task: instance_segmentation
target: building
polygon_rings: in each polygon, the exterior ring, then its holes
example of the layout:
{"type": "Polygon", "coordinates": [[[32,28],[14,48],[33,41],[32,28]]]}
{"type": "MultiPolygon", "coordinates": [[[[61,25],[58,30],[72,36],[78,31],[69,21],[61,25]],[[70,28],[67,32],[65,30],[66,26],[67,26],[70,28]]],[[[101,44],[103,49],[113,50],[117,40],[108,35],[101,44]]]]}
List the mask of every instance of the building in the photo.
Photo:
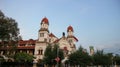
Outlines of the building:
{"type": "Polygon", "coordinates": [[[64,53],[67,55],[75,51],[76,49],[75,43],[79,40],[74,36],[73,32],[74,33],[73,27],[72,26],[68,26],[67,31],[66,29],[67,33],[67,35],[66,37],[64,32],[63,35],[61,38],[57,38],[53,33],[49,33],[49,22],[47,18],[45,18],[47,17],[43,18],[40,24],[40,28],[38,34],[38,40],[36,41],[35,50],[35,54],[34,54],[36,58],[36,61],[40,59],[43,59],[44,53],[45,50],[48,44],[52,44],[50,45],[54,44],[53,45],[57,43],[59,45],[60,49],[61,49],[65,50],[63,51],[67,53],[64,53]]]}
{"type": "Polygon", "coordinates": [[[92,56],[94,53],[94,47],[92,46],[88,47],[90,48],[90,55],[92,56]]]}
{"type": "Polygon", "coordinates": [[[28,40],[20,40],[18,41],[18,45],[16,46],[12,46],[10,45],[4,46],[1,44],[7,45],[5,44],[11,44],[5,41],[1,42],[0,41],[0,45],[1,45],[3,46],[0,46],[0,55],[6,55],[6,54],[10,55],[11,54],[15,54],[20,52],[24,52],[29,54],[34,55],[35,46],[36,40],[30,39],[28,40]],[[15,49],[17,51],[11,51],[15,49]]]}
{"type": "MultiPolygon", "coordinates": [[[[65,56],[65,57],[76,50],[76,45],[75,45],[78,40],[74,35],[74,30],[72,26],[68,26],[66,32],[67,30],[67,35],[66,37],[64,32],[61,38],[56,37],[54,34],[49,32],[49,22],[47,18],[46,17],[42,19],[40,24],[40,28],[38,32],[38,39],[36,40],[31,39],[27,40],[19,40],[17,47],[16,46],[17,50],[14,52],[13,52],[14,54],[18,52],[25,52],[33,55],[37,58],[34,60],[36,62],[41,59],[43,59],[44,55],[44,52],[48,44],[55,45],[53,44],[58,44],[60,49],[63,49],[65,56]]],[[[4,55],[5,51],[11,47],[7,46],[7,48],[3,47],[1,47],[0,52],[1,55],[4,55]]],[[[11,52],[7,51],[9,55],[9,53],[11,52]]],[[[2,42],[0,43],[1,45],[2,43],[2,42]]]]}

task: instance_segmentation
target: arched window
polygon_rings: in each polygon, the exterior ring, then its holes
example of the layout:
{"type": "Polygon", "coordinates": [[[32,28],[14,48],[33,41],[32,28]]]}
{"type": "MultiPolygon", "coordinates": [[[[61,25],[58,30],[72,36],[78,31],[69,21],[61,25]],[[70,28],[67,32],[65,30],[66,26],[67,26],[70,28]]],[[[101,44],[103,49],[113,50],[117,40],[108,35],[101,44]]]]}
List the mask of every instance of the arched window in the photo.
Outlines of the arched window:
{"type": "Polygon", "coordinates": [[[64,47],[64,52],[67,56],[68,53],[68,51],[67,47],[64,47]]]}
{"type": "Polygon", "coordinates": [[[41,47],[38,51],[38,55],[43,55],[43,49],[41,47]]]}
{"type": "Polygon", "coordinates": [[[68,42],[71,43],[73,42],[71,38],[68,42]]]}
{"type": "Polygon", "coordinates": [[[44,42],[47,42],[47,39],[45,37],[44,42]]]}

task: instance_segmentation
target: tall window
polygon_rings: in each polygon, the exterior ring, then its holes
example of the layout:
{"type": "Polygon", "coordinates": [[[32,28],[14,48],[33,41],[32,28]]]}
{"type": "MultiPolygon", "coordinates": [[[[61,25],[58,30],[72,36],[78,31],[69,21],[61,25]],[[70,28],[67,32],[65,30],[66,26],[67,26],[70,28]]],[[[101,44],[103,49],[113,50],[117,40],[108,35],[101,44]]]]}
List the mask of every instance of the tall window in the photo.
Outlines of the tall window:
{"type": "Polygon", "coordinates": [[[43,50],[41,49],[39,50],[38,51],[38,55],[43,55],[43,50]]]}
{"type": "Polygon", "coordinates": [[[44,33],[40,33],[40,37],[44,37],[44,33]]]}
{"type": "Polygon", "coordinates": [[[51,42],[51,39],[49,39],[49,42],[51,42]]]}
{"type": "Polygon", "coordinates": [[[69,43],[72,43],[72,39],[71,40],[70,38],[69,43]]]}
{"type": "Polygon", "coordinates": [[[47,39],[45,37],[44,41],[47,42],[47,39]]]}

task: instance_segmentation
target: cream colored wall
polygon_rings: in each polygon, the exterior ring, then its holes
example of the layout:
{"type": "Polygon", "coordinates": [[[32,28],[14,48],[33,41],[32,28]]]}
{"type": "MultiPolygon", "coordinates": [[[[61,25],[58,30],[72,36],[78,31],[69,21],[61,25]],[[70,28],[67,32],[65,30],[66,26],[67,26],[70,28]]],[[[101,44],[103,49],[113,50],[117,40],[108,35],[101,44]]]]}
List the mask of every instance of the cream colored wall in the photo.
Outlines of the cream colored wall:
{"type": "Polygon", "coordinates": [[[44,39],[45,37],[48,41],[48,36],[49,38],[48,33],[47,31],[40,31],[38,35],[39,37],[38,36],[39,41],[44,41],[44,39]],[[40,37],[40,33],[44,33],[44,37],[40,37]]]}
{"type": "Polygon", "coordinates": [[[68,42],[70,40],[72,40],[71,45],[72,48],[74,46],[72,45],[76,43],[76,40],[73,38],[68,38],[68,42]]]}
{"type": "Polygon", "coordinates": [[[71,30],[68,32],[67,32],[69,36],[74,34],[73,33],[71,30]]]}
{"type": "Polygon", "coordinates": [[[43,59],[44,52],[46,48],[47,44],[45,43],[38,43],[40,42],[36,43],[35,50],[35,55],[36,59],[43,59]],[[43,49],[43,55],[38,55],[38,50],[41,50],[39,49],[43,49]]]}
{"type": "Polygon", "coordinates": [[[49,43],[52,43],[58,39],[55,37],[49,37],[50,40],[51,38],[51,42],[49,43]]]}
{"type": "Polygon", "coordinates": [[[59,41],[59,45],[60,49],[64,49],[64,47],[68,47],[67,48],[69,52],[68,51],[69,55],[71,51],[72,50],[69,43],[68,43],[67,39],[63,39],[63,38],[59,41]]]}
{"type": "Polygon", "coordinates": [[[46,24],[45,23],[45,28],[48,29],[48,25],[46,24]]]}
{"type": "Polygon", "coordinates": [[[41,28],[45,28],[48,29],[48,24],[43,23],[41,26],[41,28]]]}

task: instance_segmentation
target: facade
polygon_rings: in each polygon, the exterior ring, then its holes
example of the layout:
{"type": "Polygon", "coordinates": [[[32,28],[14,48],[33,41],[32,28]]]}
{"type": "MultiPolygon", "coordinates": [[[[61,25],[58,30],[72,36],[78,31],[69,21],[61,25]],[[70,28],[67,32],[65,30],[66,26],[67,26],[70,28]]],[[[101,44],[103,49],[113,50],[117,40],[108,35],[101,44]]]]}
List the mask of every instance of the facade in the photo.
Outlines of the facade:
{"type": "Polygon", "coordinates": [[[36,58],[35,60],[37,63],[37,60],[42,59],[43,59],[44,53],[45,50],[48,44],[55,45],[53,44],[58,44],[61,50],[62,49],[63,49],[66,55],[66,56],[71,53],[75,51],[76,49],[75,43],[79,40],[74,36],[73,32],[74,33],[73,27],[72,26],[68,26],[67,31],[67,35],[66,37],[64,32],[63,35],[61,38],[57,38],[53,33],[49,33],[49,22],[47,18],[45,18],[47,17],[43,18],[40,24],[40,28],[38,34],[38,40],[36,41],[35,50],[35,54],[34,54],[36,58]]]}
{"type": "MultiPolygon", "coordinates": [[[[19,39],[18,44],[15,48],[16,51],[13,52],[12,49],[14,49],[14,48],[8,45],[9,46],[1,46],[0,49],[0,55],[5,55],[6,52],[9,56],[9,54],[13,54],[21,52],[24,52],[29,54],[34,55],[35,46],[36,40],[30,39],[28,40],[20,40],[19,39]]],[[[6,44],[4,43],[8,44],[10,43],[8,43],[4,41],[5,42],[0,42],[1,45],[3,43],[6,44]]]]}
{"type": "MultiPolygon", "coordinates": [[[[25,52],[33,55],[37,58],[33,60],[36,62],[39,60],[43,59],[45,50],[48,44],[55,45],[53,44],[58,44],[60,49],[63,49],[65,55],[63,56],[67,57],[67,55],[68,55],[76,50],[76,46],[75,45],[78,40],[74,35],[74,30],[72,26],[68,26],[66,32],[67,30],[67,35],[66,37],[64,32],[62,36],[61,37],[61,38],[56,37],[54,34],[49,32],[49,22],[47,18],[46,17],[42,19],[40,24],[40,28],[38,32],[38,39],[36,40],[31,39],[29,40],[21,40],[18,42],[17,51],[13,53],[15,54],[17,52],[25,52]]],[[[3,55],[4,55],[4,50],[5,52],[4,46],[1,50],[0,48],[0,54],[3,55]]]]}

